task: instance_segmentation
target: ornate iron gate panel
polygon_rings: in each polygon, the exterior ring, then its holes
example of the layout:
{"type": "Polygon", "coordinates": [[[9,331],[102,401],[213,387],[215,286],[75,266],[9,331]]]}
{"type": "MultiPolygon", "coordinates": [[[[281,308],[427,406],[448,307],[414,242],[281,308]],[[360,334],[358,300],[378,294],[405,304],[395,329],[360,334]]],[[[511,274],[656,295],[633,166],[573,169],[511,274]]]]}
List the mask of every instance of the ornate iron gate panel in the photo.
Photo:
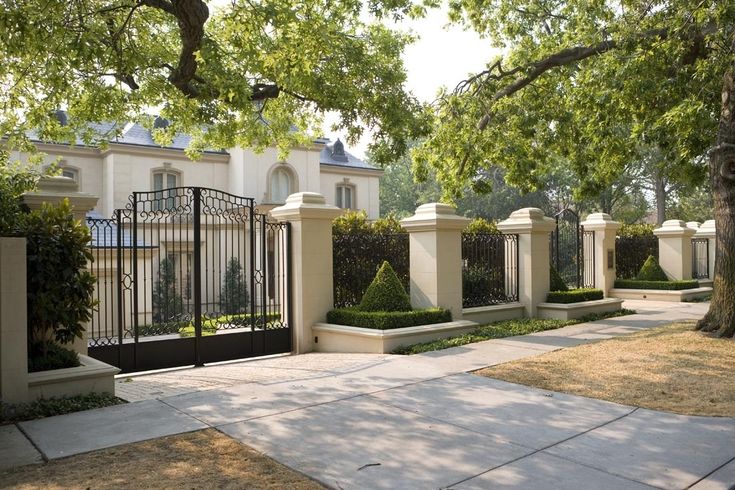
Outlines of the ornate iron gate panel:
{"type": "Polygon", "coordinates": [[[692,238],[691,242],[692,244],[692,277],[695,279],[706,279],[710,277],[709,264],[709,238],[692,238]]]}
{"type": "Polygon", "coordinates": [[[551,263],[567,285],[572,288],[595,288],[594,273],[594,233],[584,231],[577,213],[570,209],[564,209],[555,215],[556,227],[550,238],[550,247],[551,263]],[[585,258],[585,249],[591,252],[585,258]]]}
{"type": "Polygon", "coordinates": [[[257,213],[254,200],[207,188],[188,187],[133,193],[125,210],[116,210],[113,219],[88,218],[92,239],[91,247],[95,260],[90,266],[98,281],[95,293],[99,306],[89,327],[89,352],[91,356],[119,367],[125,372],[191,365],[286,352],[291,350],[289,262],[290,254],[290,228],[288,224],[269,222],[266,215],[257,213]]]}

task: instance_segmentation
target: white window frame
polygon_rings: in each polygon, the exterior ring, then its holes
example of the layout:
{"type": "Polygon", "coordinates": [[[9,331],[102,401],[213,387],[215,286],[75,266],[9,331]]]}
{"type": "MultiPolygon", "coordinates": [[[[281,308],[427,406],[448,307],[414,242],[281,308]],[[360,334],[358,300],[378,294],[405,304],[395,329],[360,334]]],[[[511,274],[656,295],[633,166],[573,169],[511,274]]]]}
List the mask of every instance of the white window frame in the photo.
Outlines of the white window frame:
{"type": "MultiPolygon", "coordinates": [[[[166,189],[182,186],[181,178],[182,176],[181,172],[173,169],[169,166],[165,166],[162,168],[151,169],[151,189],[153,192],[162,191],[166,189]],[[159,174],[161,177],[161,189],[156,189],[156,178],[159,174]],[[174,183],[173,187],[168,185],[169,177],[174,177],[174,183]]],[[[161,210],[160,201],[156,199],[153,206],[153,210],[157,211],[161,210]]],[[[174,204],[174,198],[169,198],[165,208],[173,208],[174,204]]]]}
{"type": "Polygon", "coordinates": [[[267,185],[264,202],[275,204],[283,204],[288,196],[289,195],[298,192],[299,184],[298,175],[296,171],[292,166],[285,162],[280,162],[275,164],[269,169],[266,183],[267,185]],[[274,196],[274,179],[280,172],[287,177],[289,188],[286,196],[274,196]],[[275,199],[278,197],[283,197],[283,199],[275,199]]]}
{"type": "Polygon", "coordinates": [[[342,209],[348,210],[352,210],[357,209],[357,196],[356,185],[352,184],[348,182],[341,182],[335,185],[335,205],[342,209]],[[350,201],[349,206],[345,205],[345,193],[346,189],[350,194],[350,201]]]}

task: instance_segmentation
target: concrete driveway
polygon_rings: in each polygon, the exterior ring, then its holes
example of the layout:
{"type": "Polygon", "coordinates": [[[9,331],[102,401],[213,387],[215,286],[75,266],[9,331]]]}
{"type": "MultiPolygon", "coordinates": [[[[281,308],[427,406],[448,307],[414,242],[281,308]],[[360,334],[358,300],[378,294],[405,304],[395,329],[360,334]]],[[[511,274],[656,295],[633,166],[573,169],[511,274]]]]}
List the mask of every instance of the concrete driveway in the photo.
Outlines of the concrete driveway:
{"type": "MultiPolygon", "coordinates": [[[[333,358],[323,353],[237,364],[241,378],[222,376],[230,382],[168,397],[163,389],[160,396],[119,406],[22,423],[20,429],[48,459],[212,426],[285,464],[335,488],[705,488],[727,488],[735,482],[735,419],[680,416],[520,386],[466,373],[474,369],[611,336],[621,335],[675,320],[701,317],[707,305],[637,303],[625,305],[639,310],[639,314],[527,336],[486,342],[417,356],[370,356],[333,358]],[[272,378],[255,376],[265,369],[277,370],[272,378]]],[[[214,380],[221,365],[176,373],[180,380],[192,375],[199,379],[209,370],[214,380]]],[[[0,431],[0,448],[12,439],[0,431]]],[[[155,391],[155,374],[147,381],[155,391]]]]}

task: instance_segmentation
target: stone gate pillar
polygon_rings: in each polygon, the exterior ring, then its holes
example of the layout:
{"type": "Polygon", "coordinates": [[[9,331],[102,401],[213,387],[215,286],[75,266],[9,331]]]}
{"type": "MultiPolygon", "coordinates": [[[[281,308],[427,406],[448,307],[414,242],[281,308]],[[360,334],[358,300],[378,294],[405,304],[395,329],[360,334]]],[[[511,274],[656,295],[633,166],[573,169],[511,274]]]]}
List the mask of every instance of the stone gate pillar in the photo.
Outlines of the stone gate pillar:
{"type": "Polygon", "coordinates": [[[399,222],[410,234],[410,292],[412,305],[416,308],[439,307],[449,309],[454,320],[462,319],[462,256],[461,233],[471,219],[456,215],[456,207],[440,203],[428,203],[418,207],[414,215],[399,222]]]}
{"type": "Polygon", "coordinates": [[[604,297],[608,297],[609,290],[613,288],[616,275],[616,232],[622,227],[621,223],[612,220],[611,216],[605,213],[592,213],[580,224],[586,231],[594,231],[594,244],[591,250],[585,250],[585,254],[590,253],[593,259],[595,287],[600,289],[604,292],[604,297]]]}
{"type": "Polygon", "coordinates": [[[552,218],[546,217],[541,209],[535,208],[524,208],[511,213],[509,218],[497,224],[497,229],[506,234],[518,234],[519,302],[524,305],[526,316],[532,317],[536,316],[538,304],[546,301],[550,288],[550,256],[549,241],[550,233],[555,229],[555,222],[552,218]]]}
{"type": "Polygon", "coordinates": [[[667,275],[670,280],[682,280],[691,279],[692,275],[692,249],[691,238],[695,234],[695,230],[686,226],[683,220],[668,220],[663,223],[661,227],[654,230],[653,233],[658,237],[659,243],[659,264],[667,275]]]}
{"type": "Polygon", "coordinates": [[[327,312],[333,308],[332,220],[341,214],[342,210],[334,206],[327,205],[323,195],[307,191],[289,195],[284,205],[271,210],[271,215],[280,221],[285,221],[291,223],[291,292],[293,344],[292,349],[296,354],[313,351],[314,337],[311,327],[316,323],[325,321],[327,312]]]}
{"type": "Polygon", "coordinates": [[[27,346],[27,312],[25,307],[27,299],[26,252],[26,238],[18,238],[0,237],[0,399],[6,403],[26,402],[28,397],[27,346]]]}

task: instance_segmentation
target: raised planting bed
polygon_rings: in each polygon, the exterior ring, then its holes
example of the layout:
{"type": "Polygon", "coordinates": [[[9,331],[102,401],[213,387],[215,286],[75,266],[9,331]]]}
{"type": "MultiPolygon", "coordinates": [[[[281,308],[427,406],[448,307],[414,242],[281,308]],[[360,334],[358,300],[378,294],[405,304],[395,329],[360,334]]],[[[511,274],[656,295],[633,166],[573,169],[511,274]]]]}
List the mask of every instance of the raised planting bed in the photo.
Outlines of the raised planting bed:
{"type": "Polygon", "coordinates": [[[566,320],[577,319],[592,314],[607,313],[621,310],[623,301],[622,299],[614,298],[606,298],[597,300],[576,302],[574,303],[554,303],[550,302],[540,303],[537,307],[537,317],[545,319],[555,319],[566,320]]]}
{"type": "Polygon", "coordinates": [[[604,295],[602,290],[590,288],[578,288],[580,289],[575,289],[559,291],[552,291],[547,294],[547,303],[562,303],[567,304],[572,303],[585,302],[603,299],[604,295]]]}
{"type": "Polygon", "coordinates": [[[28,398],[32,400],[40,398],[62,397],[80,395],[91,393],[107,393],[114,394],[114,376],[119,373],[120,369],[87,356],[79,354],[80,366],[53,370],[34,372],[28,374],[28,398]]]}
{"type": "Polygon", "coordinates": [[[341,308],[332,310],[327,313],[327,323],[382,330],[401,328],[448,322],[452,320],[450,311],[445,309],[437,308],[421,309],[405,311],[365,311],[355,308],[341,308]]]}
{"type": "Polygon", "coordinates": [[[700,287],[698,280],[665,280],[667,281],[653,280],[623,279],[617,279],[614,284],[614,288],[619,289],[658,290],[676,291],[680,290],[695,289],[700,287]]]}
{"type": "Polygon", "coordinates": [[[464,334],[472,331],[479,327],[477,323],[463,320],[397,328],[383,329],[367,328],[327,323],[316,323],[312,328],[315,338],[315,350],[319,352],[379,353],[380,354],[389,353],[401,345],[407,345],[431,341],[464,334]]]}
{"type": "Polygon", "coordinates": [[[699,298],[704,298],[712,294],[712,287],[700,287],[692,289],[676,290],[616,288],[609,290],[609,295],[615,298],[672,302],[682,302],[695,300],[699,298]]]}
{"type": "Polygon", "coordinates": [[[510,303],[466,308],[462,308],[462,319],[472,321],[481,324],[486,324],[506,320],[521,318],[525,315],[525,307],[520,302],[514,302],[510,303]]]}

